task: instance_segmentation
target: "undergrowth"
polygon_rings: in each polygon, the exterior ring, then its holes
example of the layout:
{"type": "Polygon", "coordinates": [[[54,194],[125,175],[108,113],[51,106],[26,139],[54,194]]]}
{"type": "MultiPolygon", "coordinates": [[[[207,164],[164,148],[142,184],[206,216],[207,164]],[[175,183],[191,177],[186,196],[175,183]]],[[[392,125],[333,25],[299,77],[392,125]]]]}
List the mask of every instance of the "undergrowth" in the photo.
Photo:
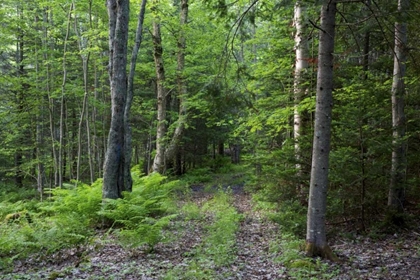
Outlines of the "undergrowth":
{"type": "Polygon", "coordinates": [[[44,201],[34,200],[18,200],[19,195],[15,193],[2,193],[0,205],[0,271],[10,267],[10,263],[15,259],[23,258],[32,253],[49,254],[61,249],[89,242],[96,229],[110,226],[110,230],[117,233],[118,239],[121,244],[131,247],[147,245],[150,251],[154,245],[161,240],[161,229],[173,218],[174,206],[171,197],[172,190],[180,184],[176,181],[166,181],[166,178],[156,173],[142,178],[139,174],[133,173],[133,193],[124,193],[124,199],[102,201],[102,180],[98,180],[93,185],[78,184],[77,188],[57,188],[50,190],[50,198],[44,201]]]}
{"type": "Polygon", "coordinates": [[[287,274],[294,279],[309,279],[313,280],[324,279],[332,279],[338,275],[338,271],[331,271],[330,267],[327,263],[323,262],[318,258],[317,259],[306,257],[303,251],[305,243],[303,239],[298,238],[294,235],[289,233],[282,234],[278,240],[273,240],[270,245],[270,251],[280,256],[275,260],[283,264],[287,271],[287,274]]]}
{"type": "Polygon", "coordinates": [[[190,203],[186,204],[181,211],[186,217],[186,219],[203,219],[207,216],[213,221],[205,227],[206,233],[199,247],[190,253],[193,257],[190,261],[187,268],[177,268],[169,272],[164,279],[192,279],[215,279],[215,270],[220,267],[229,265],[236,259],[236,234],[239,228],[239,223],[242,217],[231,204],[231,196],[224,192],[220,191],[215,194],[214,198],[207,202],[200,208],[190,203]]]}
{"type": "Polygon", "coordinates": [[[270,247],[271,252],[280,256],[275,259],[285,266],[287,274],[294,279],[331,279],[337,275],[338,271],[331,271],[329,265],[319,259],[307,258],[304,253],[305,245],[304,235],[306,227],[306,215],[307,209],[297,201],[292,199],[286,200],[279,202],[273,202],[266,198],[266,194],[262,191],[253,196],[256,210],[260,211],[268,218],[279,225],[280,232],[279,239],[272,241],[270,247]]]}

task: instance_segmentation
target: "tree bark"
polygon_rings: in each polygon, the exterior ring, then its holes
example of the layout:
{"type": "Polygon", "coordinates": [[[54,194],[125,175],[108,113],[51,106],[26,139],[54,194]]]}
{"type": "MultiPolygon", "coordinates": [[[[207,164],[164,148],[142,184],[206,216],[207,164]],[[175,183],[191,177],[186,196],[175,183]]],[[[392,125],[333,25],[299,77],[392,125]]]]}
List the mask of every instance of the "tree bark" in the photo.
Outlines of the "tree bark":
{"type": "MultiPolygon", "coordinates": [[[[409,4],[407,0],[398,0],[398,20],[395,24],[394,66],[392,87],[391,91],[392,95],[392,124],[393,128],[391,180],[390,185],[388,199],[388,208],[393,212],[401,213],[403,211],[405,196],[406,158],[406,152],[405,127],[406,123],[404,109],[404,103],[405,87],[404,80],[406,69],[406,55],[407,33],[406,15],[409,4]]],[[[397,223],[402,221],[393,221],[397,223]]]]}
{"type": "Polygon", "coordinates": [[[157,92],[157,117],[158,125],[157,123],[156,146],[156,153],[153,164],[152,168],[153,172],[164,173],[165,169],[165,146],[164,139],[166,132],[166,92],[164,87],[165,75],[163,60],[163,50],[161,41],[160,24],[160,19],[157,17],[155,17],[153,23],[153,34],[154,56],[156,74],[157,92]]]}
{"type": "MultiPolygon", "coordinates": [[[[306,28],[305,16],[306,14],[306,9],[301,1],[297,1],[294,10],[294,23],[296,31],[295,38],[295,51],[296,57],[294,79],[294,117],[293,130],[295,145],[295,152],[297,175],[299,178],[303,178],[303,173],[301,161],[302,161],[302,154],[300,142],[300,137],[303,131],[304,122],[303,113],[299,108],[299,105],[307,92],[308,88],[305,79],[305,74],[308,70],[309,66],[308,57],[309,59],[309,49],[307,35],[305,34],[306,28]]],[[[301,201],[306,200],[306,193],[304,194],[305,187],[303,185],[303,181],[300,180],[300,183],[298,184],[297,193],[301,201]]]]}
{"type": "Polygon", "coordinates": [[[60,118],[60,124],[59,129],[60,133],[59,138],[58,164],[58,186],[62,188],[63,180],[63,159],[64,137],[64,126],[65,104],[65,88],[67,81],[67,45],[70,34],[70,23],[74,7],[74,3],[72,2],[69,9],[67,17],[67,23],[65,41],[64,39],[63,59],[62,63],[63,75],[61,87],[60,118]]]}
{"type": "MultiPolygon", "coordinates": [[[[53,82],[53,75],[51,72],[49,63],[45,63],[46,78],[45,76],[46,82],[45,90],[47,94],[48,101],[49,124],[51,143],[52,167],[50,173],[50,180],[49,184],[51,188],[58,184],[58,164],[57,166],[58,160],[56,142],[54,132],[55,128],[54,121],[54,101],[52,95],[52,89],[51,89],[53,82]]],[[[43,56],[44,61],[50,61],[49,54],[47,50],[55,48],[49,44],[48,34],[48,30],[47,26],[53,20],[49,18],[49,16],[47,9],[43,10],[43,35],[42,42],[44,51],[43,56]]]]}
{"type": "MultiPolygon", "coordinates": [[[[185,62],[186,36],[185,31],[188,20],[188,0],[181,0],[180,19],[180,29],[178,41],[177,73],[178,98],[179,104],[179,111],[177,123],[174,133],[170,142],[165,152],[166,163],[167,162],[174,159],[179,153],[179,149],[181,140],[184,133],[187,114],[186,100],[187,89],[184,72],[185,62]]],[[[178,168],[179,166],[177,163],[176,165],[178,168]]]]}
{"type": "Polygon", "coordinates": [[[329,259],[337,259],[327,244],[325,225],[326,205],[328,182],[329,156],[330,149],[331,127],[331,119],[333,100],[332,94],[333,86],[333,59],[335,28],[336,0],[324,0],[321,12],[321,22],[319,39],[319,43],[317,83],[315,119],[310,187],[308,211],[307,218],[306,251],[307,256],[319,256],[329,259]]]}
{"type": "MultiPolygon", "coordinates": [[[[82,108],[79,121],[78,130],[78,141],[77,139],[78,147],[77,159],[76,178],[76,185],[80,178],[80,171],[82,155],[82,136],[83,124],[84,122],[86,127],[87,149],[88,162],[89,166],[90,182],[92,184],[94,181],[94,167],[92,151],[91,146],[91,138],[89,120],[89,106],[88,102],[89,84],[89,67],[90,51],[85,52],[88,47],[89,49],[89,37],[85,41],[79,31],[79,27],[77,22],[77,18],[75,18],[74,26],[75,34],[77,35],[80,54],[82,62],[84,93],[82,104],[82,108]],[[86,120],[84,121],[85,116],[86,116],[86,120]]],[[[92,24],[91,1],[89,1],[89,27],[92,28],[92,24]]]]}
{"type": "Polygon", "coordinates": [[[108,0],[107,5],[109,17],[109,25],[110,33],[109,38],[110,54],[109,73],[111,88],[111,120],[110,129],[108,137],[108,146],[105,158],[104,168],[103,191],[103,198],[107,198],[114,199],[122,197],[122,192],[127,190],[127,186],[124,185],[124,132],[124,112],[126,103],[127,89],[127,75],[126,71],[127,59],[128,26],[129,20],[129,0],[108,0]]]}
{"type": "MultiPolygon", "coordinates": [[[[23,163],[23,154],[22,147],[24,144],[24,134],[22,118],[25,111],[24,103],[25,103],[25,85],[20,85],[16,91],[16,100],[18,116],[17,122],[18,124],[16,147],[15,156],[15,185],[20,188],[23,187],[23,179],[24,179],[22,167],[23,163]]],[[[23,30],[19,26],[17,30],[16,43],[16,74],[18,78],[22,78],[25,76],[24,61],[24,34],[23,30]]],[[[18,4],[17,11],[21,20],[23,16],[23,10],[18,4]]]]}
{"type": "Polygon", "coordinates": [[[124,176],[126,189],[130,191],[132,190],[131,164],[132,146],[132,133],[130,125],[129,114],[131,108],[133,97],[133,91],[134,77],[137,59],[141,43],[142,42],[143,26],[146,4],[147,0],[142,0],[140,10],[138,17],[138,22],[136,32],[135,43],[133,47],[130,64],[130,68],[128,78],[128,82],[127,99],[124,112],[124,127],[125,131],[124,158],[124,172],[125,172],[124,176]]]}

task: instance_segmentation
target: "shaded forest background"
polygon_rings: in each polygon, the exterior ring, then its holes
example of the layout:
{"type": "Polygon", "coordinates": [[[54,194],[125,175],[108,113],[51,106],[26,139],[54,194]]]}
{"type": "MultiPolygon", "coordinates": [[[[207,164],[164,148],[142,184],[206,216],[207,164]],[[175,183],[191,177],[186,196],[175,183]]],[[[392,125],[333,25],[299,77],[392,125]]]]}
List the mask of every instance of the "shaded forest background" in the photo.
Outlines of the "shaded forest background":
{"type": "MultiPolygon", "coordinates": [[[[180,1],[152,1],[146,6],[141,47],[139,51],[133,83],[133,98],[130,121],[132,132],[132,171],[147,175],[153,170],[157,143],[168,148],[181,122],[184,128],[175,153],[167,159],[161,173],[171,176],[180,176],[186,173],[219,171],[231,163],[242,164],[249,174],[248,183],[257,200],[271,204],[276,211],[305,213],[310,178],[318,55],[319,5],[308,1],[298,2],[306,7],[302,37],[307,41],[306,66],[299,80],[305,90],[296,98],[296,38],[295,1],[191,1],[188,6],[188,22],[180,22],[180,1]],[[162,57],[165,79],[156,76],[156,34],[153,26],[158,18],[160,24],[162,57]],[[164,86],[166,107],[166,119],[158,121],[158,85],[164,86]],[[157,140],[158,127],[164,121],[167,132],[157,140]],[[180,69],[179,52],[184,52],[185,62],[180,69]],[[296,114],[302,122],[297,135],[296,128],[296,114]]],[[[103,176],[111,114],[109,72],[108,15],[103,1],[6,1],[1,2],[0,85],[0,177],[6,190],[33,189],[42,200],[55,188],[65,188],[94,183],[103,176]]],[[[384,212],[387,206],[392,171],[393,130],[391,92],[393,78],[395,33],[393,25],[401,19],[396,0],[390,3],[367,0],[338,2],[335,33],[333,109],[327,217],[330,224],[345,224],[350,229],[365,232],[382,226],[378,222],[400,226],[399,220],[387,221],[384,212]]],[[[418,2],[412,0],[405,18],[408,40],[404,48],[407,57],[404,94],[405,134],[399,141],[406,147],[403,184],[404,220],[409,221],[418,213],[420,168],[420,67],[418,2]]],[[[134,44],[140,1],[131,1],[129,28],[129,57],[134,44]]],[[[304,223],[296,224],[296,234],[303,234],[304,223]]]]}

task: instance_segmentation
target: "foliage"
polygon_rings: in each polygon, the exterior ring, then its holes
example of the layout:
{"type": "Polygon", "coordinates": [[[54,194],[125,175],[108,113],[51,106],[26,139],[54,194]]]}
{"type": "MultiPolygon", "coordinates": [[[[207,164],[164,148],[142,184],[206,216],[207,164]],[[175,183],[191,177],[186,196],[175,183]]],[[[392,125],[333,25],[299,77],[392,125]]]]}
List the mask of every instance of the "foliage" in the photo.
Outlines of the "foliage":
{"type": "Polygon", "coordinates": [[[190,185],[201,183],[206,183],[211,181],[212,179],[212,173],[210,168],[208,167],[204,167],[202,168],[198,168],[191,170],[182,176],[181,179],[183,181],[190,185]]]}
{"type": "Polygon", "coordinates": [[[286,234],[281,234],[281,239],[273,242],[270,248],[273,251],[281,254],[276,260],[285,265],[288,270],[288,274],[295,279],[334,279],[337,275],[339,271],[330,271],[328,263],[323,263],[318,259],[314,260],[305,256],[303,250],[305,242],[301,239],[292,234],[286,234]]]}
{"type": "Polygon", "coordinates": [[[306,218],[307,210],[306,206],[302,206],[301,203],[295,200],[286,200],[286,201],[279,203],[277,208],[275,212],[268,213],[267,215],[270,219],[279,224],[282,233],[288,234],[292,234],[298,237],[304,237],[306,228],[306,218]]]}
{"type": "Polygon", "coordinates": [[[203,206],[202,210],[208,212],[213,215],[214,221],[208,228],[209,235],[206,238],[204,242],[204,248],[202,249],[207,257],[214,262],[216,266],[225,265],[232,261],[232,250],[235,250],[236,232],[238,229],[238,224],[242,217],[230,204],[230,197],[224,192],[218,192],[214,198],[203,206]]]}
{"type": "Polygon", "coordinates": [[[125,193],[123,199],[115,200],[110,200],[103,204],[101,188],[103,180],[98,180],[91,186],[79,183],[77,188],[73,187],[69,189],[56,188],[50,191],[50,199],[42,202],[30,201],[19,201],[12,203],[8,201],[1,202],[2,218],[0,225],[0,258],[11,258],[22,257],[29,253],[42,251],[48,253],[89,241],[94,233],[95,228],[105,226],[104,217],[115,226],[121,243],[131,247],[146,244],[152,248],[155,244],[161,240],[161,230],[175,215],[166,214],[174,209],[170,197],[171,192],[178,183],[177,181],[165,181],[166,178],[156,173],[146,177],[134,176],[134,189],[132,193],[125,193]]]}
{"type": "Polygon", "coordinates": [[[133,184],[133,192],[125,192],[123,199],[111,200],[107,200],[98,214],[102,217],[107,218],[118,229],[117,233],[120,237],[121,243],[129,247],[138,247],[142,245],[148,245],[150,251],[162,238],[161,231],[175,215],[165,215],[171,210],[172,204],[170,200],[170,195],[174,188],[179,183],[176,181],[163,182],[167,178],[157,173],[154,173],[148,176],[137,178],[133,184]]]}
{"type": "Polygon", "coordinates": [[[205,203],[200,209],[188,202],[182,209],[182,211],[187,219],[201,219],[207,222],[209,217],[212,223],[205,225],[206,234],[203,238],[201,245],[192,252],[193,258],[186,269],[179,270],[175,269],[166,275],[165,279],[178,279],[182,276],[183,279],[214,279],[214,269],[228,265],[234,261],[235,257],[236,233],[239,227],[239,223],[243,218],[231,204],[231,196],[223,191],[218,191],[212,199],[205,203]]]}

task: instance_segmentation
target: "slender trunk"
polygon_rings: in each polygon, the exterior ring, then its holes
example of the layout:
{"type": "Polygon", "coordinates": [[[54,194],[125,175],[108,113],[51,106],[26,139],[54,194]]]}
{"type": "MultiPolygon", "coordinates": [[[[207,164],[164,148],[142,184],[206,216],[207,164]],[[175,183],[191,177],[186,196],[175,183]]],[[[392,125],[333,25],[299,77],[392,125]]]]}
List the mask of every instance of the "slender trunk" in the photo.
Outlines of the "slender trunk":
{"type": "Polygon", "coordinates": [[[157,95],[157,117],[158,125],[157,123],[156,146],[156,154],[154,160],[152,169],[155,172],[163,173],[165,170],[165,148],[164,139],[166,132],[166,92],[164,88],[165,74],[164,70],[163,57],[163,50],[161,42],[160,24],[159,20],[160,19],[156,17],[153,22],[153,35],[154,55],[155,67],[156,71],[157,95]]]}
{"type": "MultiPolygon", "coordinates": [[[[37,186],[37,190],[40,195],[41,202],[43,199],[43,191],[45,182],[44,181],[45,175],[43,150],[44,142],[44,108],[43,104],[44,98],[42,95],[42,99],[38,108],[38,113],[36,119],[35,153],[37,162],[36,169],[37,186]]],[[[41,64],[38,55],[36,57],[36,63],[35,67],[36,75],[36,86],[37,92],[41,92],[41,87],[39,86],[42,82],[40,78],[41,74],[40,75],[40,70],[41,64]]],[[[37,15],[34,20],[39,24],[39,17],[37,15]]]]}
{"type": "Polygon", "coordinates": [[[306,248],[306,252],[308,256],[319,256],[330,259],[336,259],[327,242],[325,226],[325,221],[327,197],[328,179],[331,126],[333,78],[333,59],[335,28],[335,24],[336,4],[335,0],[324,0],[321,12],[321,21],[319,41],[319,45],[316,101],[315,118],[315,125],[313,145],[312,163],[307,223],[306,248]]]}
{"type": "Polygon", "coordinates": [[[59,140],[58,163],[58,186],[62,188],[63,178],[63,158],[64,124],[64,115],[65,91],[65,87],[67,80],[67,69],[66,65],[67,61],[66,62],[67,54],[67,45],[70,33],[70,24],[72,13],[74,8],[74,4],[72,3],[68,12],[66,33],[64,41],[63,58],[62,64],[63,74],[61,89],[60,122],[59,129],[59,140]]]}
{"type": "Polygon", "coordinates": [[[297,174],[300,180],[297,191],[298,195],[303,202],[306,197],[305,188],[302,181],[303,173],[301,162],[302,158],[301,144],[300,137],[303,131],[303,113],[299,108],[300,103],[303,99],[308,89],[307,82],[305,79],[305,74],[308,70],[309,66],[308,60],[309,56],[309,48],[307,36],[305,32],[306,30],[306,20],[305,22],[306,9],[303,2],[297,0],[294,10],[294,24],[296,29],[295,40],[295,50],[296,56],[294,80],[294,122],[293,129],[295,145],[295,153],[297,174]]]}
{"type": "Polygon", "coordinates": [[[109,21],[110,35],[109,39],[110,45],[110,65],[109,74],[111,86],[111,105],[112,109],[111,114],[111,121],[108,139],[108,146],[104,166],[103,191],[103,199],[109,198],[114,199],[122,197],[122,192],[128,190],[124,183],[124,139],[125,135],[124,126],[124,112],[126,104],[127,88],[127,71],[126,73],[127,59],[128,27],[129,19],[129,0],[108,0],[107,5],[109,17],[109,21]]]}
{"type": "MultiPolygon", "coordinates": [[[[96,123],[97,109],[95,104],[92,108],[92,117],[91,115],[93,127],[92,132],[92,153],[94,157],[94,161],[96,162],[96,167],[99,169],[96,171],[94,171],[95,177],[100,175],[100,167],[101,165],[99,149],[98,144],[99,144],[97,131],[96,128],[96,123]]],[[[98,101],[98,90],[99,86],[98,71],[96,61],[94,64],[94,101],[98,101]]]]}
{"type": "MultiPolygon", "coordinates": [[[[78,23],[75,17],[74,27],[75,33],[78,39],[78,44],[82,62],[83,75],[84,91],[84,95],[82,103],[82,109],[79,121],[78,130],[78,151],[77,156],[76,179],[77,183],[80,179],[80,173],[82,153],[82,136],[83,124],[84,122],[86,127],[87,149],[88,162],[89,166],[90,182],[93,183],[94,181],[94,174],[93,161],[91,147],[91,141],[89,123],[88,101],[89,83],[89,67],[90,51],[85,51],[89,46],[89,38],[83,38],[79,31],[78,23]],[[84,121],[85,116],[86,116],[86,120],[84,121]]],[[[89,0],[89,18],[90,28],[92,28],[91,11],[91,6],[92,2],[89,0]]]]}
{"type": "MultiPolygon", "coordinates": [[[[365,116],[366,109],[364,104],[362,103],[360,107],[362,111],[361,116],[361,122],[359,126],[359,138],[361,170],[361,177],[362,175],[360,195],[361,196],[360,203],[361,207],[360,211],[361,225],[362,230],[365,231],[366,227],[365,215],[366,210],[365,207],[366,185],[366,162],[367,146],[364,145],[364,128],[367,123],[365,116]]],[[[370,42],[370,33],[368,30],[364,35],[364,42],[362,60],[362,65],[364,74],[363,79],[366,80],[368,79],[369,64],[370,42]]],[[[366,0],[365,4],[368,8],[370,5],[370,0],[366,0]]]]}
{"type": "MultiPolygon", "coordinates": [[[[404,207],[405,193],[406,157],[405,125],[406,125],[404,109],[404,104],[405,86],[404,81],[406,69],[406,55],[407,33],[406,15],[409,4],[407,0],[398,0],[398,14],[399,18],[395,25],[394,67],[393,73],[392,94],[392,115],[393,137],[391,180],[388,198],[388,207],[393,212],[402,212],[404,207]]],[[[395,220],[397,224],[403,221],[395,220]]]]}
{"type": "Polygon", "coordinates": [[[133,47],[130,64],[130,68],[128,77],[127,96],[127,100],[125,105],[124,114],[124,127],[125,131],[124,156],[125,161],[124,162],[124,184],[127,190],[132,191],[131,163],[132,147],[132,133],[130,125],[130,121],[129,117],[133,98],[133,88],[136,63],[138,55],[142,40],[143,30],[143,24],[145,12],[146,4],[147,0],[142,0],[140,9],[138,17],[138,22],[136,32],[135,43],[133,47]]]}
{"type": "MultiPolygon", "coordinates": [[[[24,105],[25,85],[20,85],[16,92],[16,98],[18,118],[17,121],[18,125],[17,134],[18,134],[17,139],[15,157],[15,183],[17,187],[23,187],[23,172],[22,168],[23,160],[23,154],[22,147],[24,144],[24,134],[22,118],[25,110],[24,105]]],[[[17,77],[23,79],[24,74],[25,76],[25,71],[23,62],[24,58],[24,41],[23,43],[24,38],[23,31],[18,27],[17,35],[16,52],[16,63],[17,67],[16,72],[17,77]]],[[[22,9],[18,6],[17,12],[22,20],[23,14],[22,9]]]]}
{"type": "MultiPolygon", "coordinates": [[[[49,183],[50,187],[58,185],[58,169],[57,165],[58,161],[57,152],[56,142],[54,133],[55,129],[54,120],[54,114],[55,110],[54,105],[54,101],[51,92],[51,86],[53,78],[51,73],[49,63],[45,63],[46,79],[45,91],[46,91],[48,99],[48,110],[49,126],[51,142],[52,166],[51,165],[52,172],[50,172],[50,181],[49,183]]],[[[42,37],[44,51],[43,56],[43,60],[49,62],[48,49],[53,49],[53,46],[50,46],[48,36],[48,24],[51,24],[49,17],[49,15],[46,8],[43,12],[43,39],[42,37]]]]}
{"type": "MultiPolygon", "coordinates": [[[[184,71],[185,63],[186,37],[185,30],[187,25],[188,19],[188,0],[181,0],[180,19],[180,29],[178,41],[177,73],[178,98],[179,108],[179,112],[178,116],[177,125],[171,140],[165,152],[166,163],[167,162],[174,159],[179,153],[179,148],[185,128],[185,124],[187,116],[186,98],[187,92],[187,88],[184,71]]],[[[179,165],[175,164],[177,166],[179,165]]]]}

